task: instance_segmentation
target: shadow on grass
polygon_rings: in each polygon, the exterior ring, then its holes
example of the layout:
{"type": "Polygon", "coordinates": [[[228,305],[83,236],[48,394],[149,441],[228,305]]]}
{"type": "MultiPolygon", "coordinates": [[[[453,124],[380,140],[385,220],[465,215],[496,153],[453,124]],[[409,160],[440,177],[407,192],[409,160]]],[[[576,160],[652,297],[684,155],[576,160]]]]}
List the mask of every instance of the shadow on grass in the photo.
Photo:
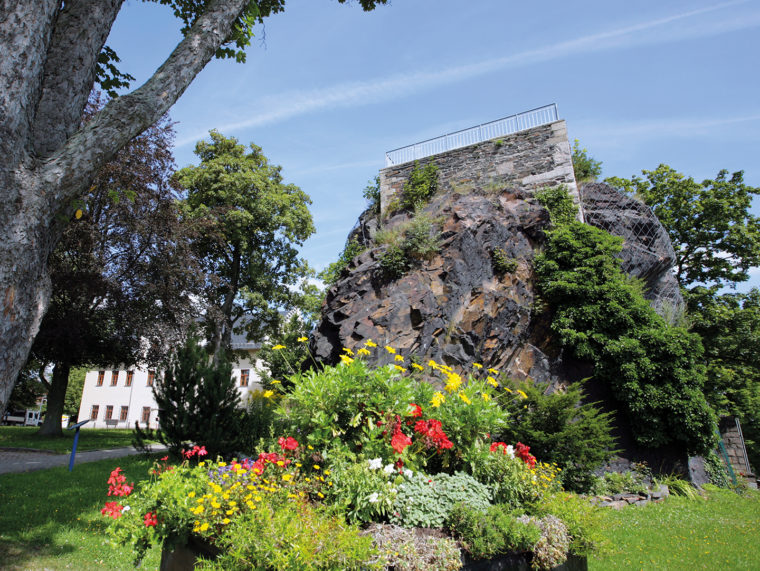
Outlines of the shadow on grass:
{"type": "Polygon", "coordinates": [[[99,513],[107,498],[107,480],[111,471],[118,465],[126,471],[129,481],[139,482],[148,478],[148,472],[155,458],[129,457],[78,465],[72,473],[63,467],[18,474],[7,474],[0,476],[0,497],[2,501],[0,512],[0,564],[3,568],[38,568],[37,561],[64,557],[76,567],[79,562],[83,568],[105,555],[103,545],[106,538],[107,519],[99,513]]]}

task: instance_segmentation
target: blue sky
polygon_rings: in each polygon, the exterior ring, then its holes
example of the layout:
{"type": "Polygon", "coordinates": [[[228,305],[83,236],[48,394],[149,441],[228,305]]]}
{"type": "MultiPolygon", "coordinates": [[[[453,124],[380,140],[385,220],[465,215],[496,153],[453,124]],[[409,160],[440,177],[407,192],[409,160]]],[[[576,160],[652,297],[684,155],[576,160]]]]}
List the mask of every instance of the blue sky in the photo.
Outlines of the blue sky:
{"type": "MultiPolygon", "coordinates": [[[[212,61],[170,111],[177,133],[175,154],[179,167],[197,163],[192,147],[213,128],[244,143],[255,142],[274,163],[282,166],[285,181],[299,186],[310,195],[317,232],[306,244],[302,253],[317,270],[335,260],[364,205],[362,190],[384,165],[384,152],[398,147],[550,103],[556,103],[572,138],[577,138],[603,165],[603,176],[629,176],[665,163],[698,180],[714,177],[720,169],[745,170],[745,182],[760,187],[760,77],[757,60],[760,50],[760,0],[741,0],[724,2],[698,1],[577,2],[482,0],[396,0],[369,13],[333,0],[287,0],[286,12],[270,17],[248,49],[248,62],[212,61]]],[[[122,69],[136,77],[135,87],[147,79],[180,39],[178,23],[164,5],[127,0],[107,42],[122,57],[122,69]]],[[[760,286],[760,272],[751,283],[760,286]]]]}

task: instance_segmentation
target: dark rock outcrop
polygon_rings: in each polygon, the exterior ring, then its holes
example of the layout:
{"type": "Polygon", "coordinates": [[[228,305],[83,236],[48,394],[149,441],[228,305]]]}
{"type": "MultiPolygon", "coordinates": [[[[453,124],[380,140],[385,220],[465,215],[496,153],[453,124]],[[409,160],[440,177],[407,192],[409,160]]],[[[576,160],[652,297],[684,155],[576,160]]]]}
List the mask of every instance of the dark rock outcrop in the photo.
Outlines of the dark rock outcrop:
{"type": "Polygon", "coordinates": [[[586,223],[603,229],[614,235],[622,237],[624,241],[621,257],[623,270],[644,282],[645,296],[657,311],[661,311],[667,306],[678,308],[684,306],[678,283],[670,269],[676,264],[675,252],[665,229],[648,206],[633,198],[623,195],[607,184],[601,183],[591,183],[583,186],[580,190],[581,203],[584,210],[586,223]]]}
{"type": "MultiPolygon", "coordinates": [[[[534,294],[532,262],[536,245],[540,242],[549,220],[547,211],[526,195],[516,191],[504,191],[498,194],[486,193],[451,194],[437,197],[423,210],[437,222],[440,229],[439,252],[397,280],[384,278],[379,262],[386,246],[375,246],[354,259],[346,275],[333,286],[328,293],[321,321],[314,337],[313,348],[316,358],[335,363],[343,347],[357,347],[369,338],[379,344],[392,346],[405,355],[411,354],[466,368],[476,360],[495,368],[505,368],[521,350],[529,338],[534,294]],[[516,262],[516,270],[499,275],[493,270],[492,253],[497,247],[516,262]]],[[[384,228],[398,228],[409,220],[409,214],[400,214],[385,223],[384,228]]],[[[391,356],[378,352],[379,362],[390,362],[391,356]]]]}

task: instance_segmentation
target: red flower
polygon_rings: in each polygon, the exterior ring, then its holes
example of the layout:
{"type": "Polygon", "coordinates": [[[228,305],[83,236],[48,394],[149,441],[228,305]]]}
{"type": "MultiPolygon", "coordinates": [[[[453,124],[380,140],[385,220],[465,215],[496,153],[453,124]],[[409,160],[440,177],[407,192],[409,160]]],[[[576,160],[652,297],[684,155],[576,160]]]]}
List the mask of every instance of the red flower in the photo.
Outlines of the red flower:
{"type": "Polygon", "coordinates": [[[415,431],[420,434],[425,438],[425,444],[427,448],[435,446],[440,450],[445,449],[449,449],[453,447],[453,443],[448,438],[442,428],[442,423],[434,419],[430,419],[426,421],[420,420],[415,423],[415,431]]]}
{"type": "Polygon", "coordinates": [[[299,444],[293,437],[289,437],[285,438],[281,437],[277,440],[283,451],[288,450],[295,450],[298,448],[299,444]]]}
{"type": "Polygon", "coordinates": [[[102,515],[107,515],[115,519],[119,518],[122,514],[122,511],[124,507],[116,502],[106,502],[105,507],[101,509],[102,515]]]}
{"type": "Polygon", "coordinates": [[[205,446],[200,446],[202,447],[198,448],[197,453],[199,457],[207,455],[207,450],[206,452],[205,446]]]}
{"type": "Polygon", "coordinates": [[[492,452],[496,451],[501,448],[503,454],[507,454],[507,447],[506,443],[502,442],[495,442],[491,444],[490,448],[490,452],[492,452]]]}
{"type": "Polygon", "coordinates": [[[413,408],[412,409],[411,416],[414,417],[419,417],[423,415],[422,410],[420,406],[414,403],[410,403],[409,407],[413,408]]]}
{"type": "Polygon", "coordinates": [[[518,442],[515,446],[515,455],[521,459],[527,464],[530,469],[533,469],[536,463],[536,457],[529,453],[530,447],[521,443],[522,442],[518,442]]]}
{"type": "Polygon", "coordinates": [[[157,516],[155,513],[149,512],[145,514],[144,519],[144,525],[147,527],[151,527],[151,526],[155,527],[157,524],[157,516]]]}
{"type": "Polygon", "coordinates": [[[163,457],[160,459],[163,463],[164,462],[168,461],[168,455],[163,457]]]}
{"type": "Polygon", "coordinates": [[[403,453],[403,450],[412,443],[411,439],[398,428],[394,433],[394,434],[391,440],[391,445],[397,454],[403,453]]]}

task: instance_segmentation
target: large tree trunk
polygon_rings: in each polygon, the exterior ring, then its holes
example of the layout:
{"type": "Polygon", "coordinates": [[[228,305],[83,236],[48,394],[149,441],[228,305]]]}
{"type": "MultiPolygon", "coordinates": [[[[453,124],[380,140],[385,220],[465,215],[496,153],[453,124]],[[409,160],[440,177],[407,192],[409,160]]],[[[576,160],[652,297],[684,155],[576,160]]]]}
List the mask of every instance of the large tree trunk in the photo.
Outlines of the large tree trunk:
{"type": "Polygon", "coordinates": [[[51,289],[46,262],[74,208],[73,201],[84,196],[97,170],[131,139],[159,119],[175,102],[230,34],[231,26],[249,0],[210,0],[206,9],[168,59],[145,84],[130,94],[112,101],[82,128],[78,122],[92,86],[97,58],[123,0],[65,0],[0,0],[0,189],[0,414],[4,413],[10,393],[23,366],[49,302],[51,289]]]}
{"type": "Polygon", "coordinates": [[[68,385],[70,371],[70,367],[68,363],[56,363],[53,370],[52,380],[47,397],[47,408],[44,421],[39,431],[39,435],[44,436],[62,436],[63,434],[61,421],[63,412],[65,397],[68,385]]]}

